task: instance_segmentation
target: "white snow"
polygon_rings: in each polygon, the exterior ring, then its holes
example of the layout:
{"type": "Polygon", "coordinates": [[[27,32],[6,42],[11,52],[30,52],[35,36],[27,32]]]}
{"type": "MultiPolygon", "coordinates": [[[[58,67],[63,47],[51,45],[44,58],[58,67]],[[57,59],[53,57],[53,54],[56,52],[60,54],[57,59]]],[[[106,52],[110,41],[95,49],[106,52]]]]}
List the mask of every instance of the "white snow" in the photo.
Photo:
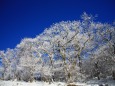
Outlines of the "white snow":
{"type": "Polygon", "coordinates": [[[56,83],[56,82],[50,84],[45,82],[31,82],[33,83],[28,82],[24,82],[12,81],[0,81],[0,86],[65,86],[65,83],[59,82],[56,83]]]}
{"type": "Polygon", "coordinates": [[[91,86],[91,85],[94,86],[94,83],[96,85],[97,84],[97,86],[98,86],[98,84],[104,84],[102,85],[108,84],[108,86],[115,86],[115,80],[114,80],[110,78],[106,79],[102,79],[100,80],[94,79],[87,81],[87,84],[91,86]]]}
{"type": "MultiPolygon", "coordinates": [[[[0,81],[0,86],[67,86],[67,84],[63,82],[54,82],[50,84],[45,82],[34,82],[30,83],[32,82],[28,82],[14,81],[0,81]]],[[[78,86],[99,86],[99,82],[95,81],[96,80],[92,80],[86,83],[82,83],[78,82],[79,83],[72,83],[78,86]]],[[[108,83],[108,86],[115,86],[115,82],[114,81],[110,81],[112,82],[108,83]]],[[[104,83],[101,84],[106,85],[104,83]]]]}
{"type": "MultiPolygon", "coordinates": [[[[62,82],[54,82],[50,84],[45,82],[35,82],[29,83],[31,82],[26,82],[12,81],[0,81],[0,86],[67,86],[67,84],[62,82]]],[[[81,83],[74,83],[80,86],[90,86],[82,83],[81,83]]]]}

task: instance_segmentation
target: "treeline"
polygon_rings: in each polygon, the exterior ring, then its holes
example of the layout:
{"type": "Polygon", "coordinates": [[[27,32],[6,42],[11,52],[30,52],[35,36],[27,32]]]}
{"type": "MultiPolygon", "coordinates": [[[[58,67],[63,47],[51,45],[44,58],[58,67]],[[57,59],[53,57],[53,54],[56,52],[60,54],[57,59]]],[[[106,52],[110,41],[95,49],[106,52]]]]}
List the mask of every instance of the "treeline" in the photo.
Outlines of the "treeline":
{"type": "Polygon", "coordinates": [[[111,24],[96,22],[93,19],[95,18],[91,15],[87,15],[85,12],[81,17],[81,20],[75,21],[70,21],[57,23],[53,25],[49,28],[46,28],[43,33],[39,35],[35,38],[24,38],[21,42],[21,43],[17,45],[14,49],[9,49],[9,48],[5,51],[0,51],[0,55],[2,66],[1,64],[0,74],[1,74],[0,78],[4,80],[15,80],[28,81],[39,80],[51,82],[54,81],[62,81],[70,83],[70,82],[79,81],[83,81],[89,79],[95,78],[96,77],[99,79],[104,78],[108,78],[106,77],[111,76],[114,80],[115,78],[115,28],[114,24],[111,24]]]}

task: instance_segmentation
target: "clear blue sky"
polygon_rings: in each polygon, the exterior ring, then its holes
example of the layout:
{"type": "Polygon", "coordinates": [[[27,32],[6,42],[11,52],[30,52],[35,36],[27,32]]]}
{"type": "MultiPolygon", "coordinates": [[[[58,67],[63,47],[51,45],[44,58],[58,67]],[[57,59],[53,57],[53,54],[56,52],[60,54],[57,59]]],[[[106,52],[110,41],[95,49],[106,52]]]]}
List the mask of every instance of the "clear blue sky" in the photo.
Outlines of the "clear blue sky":
{"type": "Polygon", "coordinates": [[[98,14],[98,16],[97,20],[103,22],[107,22],[112,23],[115,19],[115,0],[0,0],[0,50],[6,50],[6,48],[13,48],[25,37],[34,37],[44,31],[45,28],[49,27],[54,23],[59,22],[63,20],[65,21],[68,20],[76,20],[80,18],[80,16],[84,11],[91,14],[98,14]]]}

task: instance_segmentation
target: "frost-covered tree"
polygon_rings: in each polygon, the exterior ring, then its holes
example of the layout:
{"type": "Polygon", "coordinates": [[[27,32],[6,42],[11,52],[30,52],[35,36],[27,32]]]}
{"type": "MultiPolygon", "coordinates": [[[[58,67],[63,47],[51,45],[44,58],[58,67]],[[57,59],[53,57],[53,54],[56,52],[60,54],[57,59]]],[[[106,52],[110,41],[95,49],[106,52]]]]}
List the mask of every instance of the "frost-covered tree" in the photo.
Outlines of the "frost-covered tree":
{"type": "MultiPolygon", "coordinates": [[[[64,73],[66,77],[67,82],[72,82],[75,80],[71,78],[75,75],[74,74],[72,70],[75,70],[77,66],[81,67],[82,61],[81,61],[83,56],[89,51],[94,48],[95,48],[94,43],[95,43],[93,39],[95,35],[94,32],[95,34],[94,30],[95,24],[92,20],[92,16],[88,16],[85,12],[83,16],[82,15],[83,20],[82,22],[78,21],[69,22],[71,21],[65,22],[61,22],[52,26],[48,29],[47,29],[39,36],[36,38],[40,41],[36,42],[38,43],[38,50],[41,54],[43,59],[44,55],[46,60],[47,58],[47,61],[45,60],[47,62],[50,62],[53,69],[54,61],[54,60],[59,61],[57,60],[61,60],[63,64],[63,67],[64,73]]],[[[98,29],[97,26],[96,29],[98,29]]],[[[82,69],[78,70],[81,71],[81,70],[82,69]]]]}
{"type": "Polygon", "coordinates": [[[35,40],[28,38],[26,38],[22,40],[22,41],[18,46],[17,44],[17,48],[18,48],[20,53],[18,53],[19,58],[19,62],[18,66],[22,68],[23,71],[23,68],[25,71],[22,72],[24,73],[26,71],[29,73],[27,76],[29,77],[28,80],[31,81],[34,79],[34,73],[36,69],[35,68],[40,59],[39,57],[38,59],[38,54],[36,53],[36,49],[34,45],[35,41],[35,40]],[[28,69],[26,70],[25,69],[28,69]]]}
{"type": "Polygon", "coordinates": [[[102,78],[106,78],[107,76],[111,76],[113,72],[113,76],[114,74],[114,66],[115,60],[114,47],[115,31],[113,26],[107,24],[103,24],[103,26],[101,23],[101,28],[97,31],[99,32],[95,34],[98,35],[94,37],[98,37],[97,38],[95,42],[97,45],[98,43],[98,45],[92,53],[89,53],[92,55],[89,57],[92,57],[84,62],[84,66],[83,68],[88,76],[89,74],[91,78],[92,77],[98,77],[98,79],[102,78]]]}
{"type": "Polygon", "coordinates": [[[7,49],[6,52],[2,51],[0,52],[0,56],[2,59],[2,65],[4,69],[3,79],[14,79],[15,77],[16,63],[16,58],[15,57],[16,53],[15,55],[15,50],[11,49],[7,49]]]}

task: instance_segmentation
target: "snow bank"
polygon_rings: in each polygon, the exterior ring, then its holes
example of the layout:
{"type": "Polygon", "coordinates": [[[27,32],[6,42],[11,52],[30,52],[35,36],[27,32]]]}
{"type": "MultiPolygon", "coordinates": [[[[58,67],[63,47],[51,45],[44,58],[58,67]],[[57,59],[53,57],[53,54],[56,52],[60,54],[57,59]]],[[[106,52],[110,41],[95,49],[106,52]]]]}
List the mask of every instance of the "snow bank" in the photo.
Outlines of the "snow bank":
{"type": "Polygon", "coordinates": [[[103,79],[99,80],[95,79],[94,79],[87,81],[88,86],[89,85],[92,85],[93,86],[97,84],[97,86],[101,84],[106,85],[104,84],[108,84],[108,86],[115,86],[115,80],[111,79],[103,79]]]}
{"type": "MultiPolygon", "coordinates": [[[[62,82],[54,82],[50,84],[45,82],[35,82],[29,83],[31,82],[26,82],[12,81],[0,81],[0,86],[67,86],[67,84],[62,82]]],[[[95,80],[91,80],[91,81],[86,82],[88,83],[73,83],[76,84],[78,86],[99,86],[99,84],[106,84],[107,83],[108,85],[109,86],[115,86],[115,82],[113,81],[112,81],[104,83],[99,83],[99,82],[95,80]]]]}
{"type": "MultiPolygon", "coordinates": [[[[10,81],[0,81],[0,86],[36,86],[38,85],[35,83],[30,83],[22,82],[10,81]]],[[[43,85],[39,85],[37,86],[42,86],[43,85]]]]}
{"type": "Polygon", "coordinates": [[[57,82],[58,83],[55,82],[51,84],[43,82],[31,82],[33,83],[28,82],[24,82],[12,81],[0,81],[0,86],[65,86],[65,83],[57,82]]]}
{"type": "MultiPolygon", "coordinates": [[[[0,86],[67,86],[67,84],[62,82],[55,82],[50,84],[45,82],[32,82],[31,84],[30,82],[18,82],[18,81],[0,81],[0,86]]],[[[83,83],[73,83],[79,85],[79,86],[87,86],[86,84],[83,84],[83,83]]],[[[89,85],[88,86],[89,86],[89,85]]]]}

